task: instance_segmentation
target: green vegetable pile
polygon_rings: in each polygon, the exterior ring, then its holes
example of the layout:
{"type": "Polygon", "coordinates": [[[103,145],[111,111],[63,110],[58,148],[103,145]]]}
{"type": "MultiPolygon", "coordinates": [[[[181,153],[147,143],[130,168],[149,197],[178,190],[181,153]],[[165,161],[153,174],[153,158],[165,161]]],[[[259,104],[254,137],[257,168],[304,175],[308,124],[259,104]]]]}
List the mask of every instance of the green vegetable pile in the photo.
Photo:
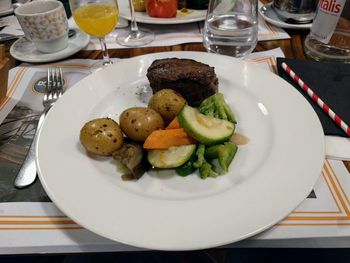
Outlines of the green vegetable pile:
{"type": "MultiPolygon", "coordinates": [[[[195,152],[187,162],[181,166],[175,169],[176,173],[181,176],[186,176],[192,173],[198,168],[200,176],[203,180],[209,177],[216,177],[228,171],[228,168],[235,156],[238,149],[237,145],[228,139],[224,142],[212,145],[211,144],[207,145],[203,143],[199,144],[195,152]],[[218,171],[211,161],[217,158],[221,171],[218,171]]],[[[225,101],[222,93],[216,93],[203,101],[198,108],[199,112],[205,115],[228,121],[234,124],[238,123],[232,111],[225,101]]]]}

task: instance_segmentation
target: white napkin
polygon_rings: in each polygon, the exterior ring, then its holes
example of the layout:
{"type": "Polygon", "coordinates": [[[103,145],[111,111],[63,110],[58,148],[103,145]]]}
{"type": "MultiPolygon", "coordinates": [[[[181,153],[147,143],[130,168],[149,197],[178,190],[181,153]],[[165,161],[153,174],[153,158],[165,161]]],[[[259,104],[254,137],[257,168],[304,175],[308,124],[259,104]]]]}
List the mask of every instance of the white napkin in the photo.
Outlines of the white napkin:
{"type": "Polygon", "coordinates": [[[0,33],[4,33],[11,34],[17,36],[23,36],[24,34],[19,23],[17,19],[14,15],[6,17],[0,19],[0,27],[5,26],[1,31],[0,29],[0,33]]]}
{"type": "MultiPolygon", "coordinates": [[[[155,33],[155,40],[146,46],[168,46],[186,43],[202,43],[202,38],[203,22],[173,25],[156,25],[139,23],[139,27],[147,28],[155,33]]],[[[259,30],[258,37],[259,41],[278,39],[286,39],[291,37],[283,30],[268,24],[259,16],[259,30]]],[[[0,32],[10,34],[17,36],[23,36],[24,34],[16,17],[13,15],[8,17],[7,17],[0,20],[0,26],[6,26],[0,32]]],[[[117,44],[116,39],[118,33],[124,30],[128,30],[128,21],[120,17],[117,27],[113,32],[106,36],[106,41],[109,48],[128,48],[117,44]]],[[[100,50],[100,44],[98,38],[92,38],[89,44],[84,50],[100,50]]],[[[78,28],[72,17],[68,20],[70,28],[78,28]]]]}
{"type": "Polygon", "coordinates": [[[336,136],[325,136],[325,143],[326,157],[329,159],[350,161],[350,139],[348,138],[336,136]]]}

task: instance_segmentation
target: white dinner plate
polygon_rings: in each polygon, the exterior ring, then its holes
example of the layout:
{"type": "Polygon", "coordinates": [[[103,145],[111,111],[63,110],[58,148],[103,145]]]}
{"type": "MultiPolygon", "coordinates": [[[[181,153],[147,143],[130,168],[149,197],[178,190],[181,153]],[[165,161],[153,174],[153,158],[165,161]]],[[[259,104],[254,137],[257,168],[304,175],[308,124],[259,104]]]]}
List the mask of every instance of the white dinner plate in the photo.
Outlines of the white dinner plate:
{"type": "MultiPolygon", "coordinates": [[[[135,17],[137,22],[143,23],[154,24],[181,24],[201,21],[205,19],[206,15],[206,10],[200,10],[188,9],[188,13],[183,13],[178,10],[177,15],[175,18],[157,18],[151,17],[145,12],[135,12],[135,17]]],[[[119,1],[119,7],[120,17],[124,18],[128,20],[131,20],[130,12],[129,7],[128,1],[119,1]]]]}
{"type": "Polygon", "coordinates": [[[43,53],[37,50],[33,42],[23,37],[15,41],[10,48],[10,54],[18,60],[26,62],[35,63],[43,63],[55,61],[63,59],[68,57],[76,53],[85,47],[90,41],[90,37],[86,34],[79,30],[80,29],[75,28],[76,34],[68,39],[68,46],[64,49],[57,52],[51,53],[43,53]]]}
{"type": "Polygon", "coordinates": [[[37,165],[40,179],[48,195],[61,210],[80,225],[106,238],[143,248],[166,250],[189,250],[213,247],[230,243],[252,236],[272,226],[289,214],[307,197],[320,174],[324,158],[324,137],[320,122],[314,111],[302,95],[284,80],[266,70],[229,57],[200,52],[166,52],[146,55],[120,61],[83,79],[66,92],[50,111],[40,133],[37,148],[37,165]],[[145,75],[150,64],[156,59],[169,57],[190,58],[214,66],[219,80],[219,89],[234,112],[238,121],[236,132],[249,137],[249,143],[240,147],[228,173],[217,178],[200,179],[196,173],[185,177],[177,176],[173,170],[148,172],[138,181],[123,181],[112,158],[94,158],[86,154],[79,141],[80,128],[89,120],[100,117],[109,117],[117,120],[121,112],[129,107],[145,106],[152,93],[145,75]]]}
{"type": "Polygon", "coordinates": [[[10,9],[0,11],[0,16],[3,16],[8,15],[13,13],[14,9],[13,7],[8,8],[10,9]]]}
{"type": "Polygon", "coordinates": [[[272,3],[267,3],[259,8],[259,13],[263,18],[265,20],[275,26],[290,29],[296,29],[301,30],[310,29],[312,25],[312,23],[300,24],[295,24],[287,23],[283,21],[279,18],[274,10],[273,11],[272,3]]]}

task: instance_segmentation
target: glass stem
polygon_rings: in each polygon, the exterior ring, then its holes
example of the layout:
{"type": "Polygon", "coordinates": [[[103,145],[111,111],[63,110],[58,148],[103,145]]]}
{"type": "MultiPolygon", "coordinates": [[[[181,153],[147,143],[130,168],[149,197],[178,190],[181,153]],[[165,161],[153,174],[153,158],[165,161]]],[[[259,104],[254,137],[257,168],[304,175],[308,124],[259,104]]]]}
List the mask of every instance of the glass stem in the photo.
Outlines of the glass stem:
{"type": "Polygon", "coordinates": [[[100,44],[101,44],[101,48],[103,59],[103,64],[104,66],[113,64],[113,63],[110,58],[108,52],[108,50],[106,44],[104,36],[103,38],[99,38],[100,44]]]}
{"type": "Polygon", "coordinates": [[[135,11],[134,6],[132,0],[129,0],[130,9],[131,19],[131,31],[134,32],[138,32],[138,28],[135,15],[135,11]]]}

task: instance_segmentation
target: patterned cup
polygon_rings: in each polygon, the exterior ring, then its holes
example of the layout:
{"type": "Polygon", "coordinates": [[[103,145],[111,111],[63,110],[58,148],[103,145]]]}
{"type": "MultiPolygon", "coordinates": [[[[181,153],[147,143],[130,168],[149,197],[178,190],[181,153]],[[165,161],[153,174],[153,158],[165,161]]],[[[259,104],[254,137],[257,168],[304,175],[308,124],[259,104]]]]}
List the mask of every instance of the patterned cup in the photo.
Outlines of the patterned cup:
{"type": "Polygon", "coordinates": [[[67,47],[68,43],[68,23],[66,14],[62,3],[54,0],[47,0],[43,1],[35,1],[27,3],[15,9],[15,14],[25,34],[25,37],[33,42],[39,51],[45,53],[53,53],[61,50],[67,47]]]}

